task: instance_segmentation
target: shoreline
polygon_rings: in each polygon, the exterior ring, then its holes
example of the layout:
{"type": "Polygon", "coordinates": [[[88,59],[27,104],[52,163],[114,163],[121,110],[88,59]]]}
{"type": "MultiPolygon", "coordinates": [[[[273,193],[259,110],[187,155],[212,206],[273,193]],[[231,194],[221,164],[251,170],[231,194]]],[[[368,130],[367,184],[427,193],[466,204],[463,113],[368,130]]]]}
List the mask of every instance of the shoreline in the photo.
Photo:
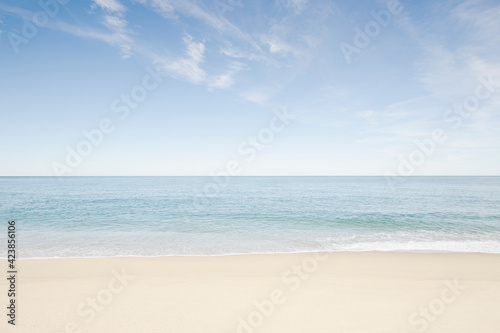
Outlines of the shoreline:
{"type": "MultiPolygon", "coordinates": [[[[500,252],[479,252],[457,251],[425,250],[403,250],[399,251],[389,250],[386,251],[382,250],[343,250],[341,251],[309,251],[287,252],[265,252],[243,253],[213,254],[170,254],[149,256],[147,255],[126,255],[104,256],[92,256],[70,257],[38,257],[16,258],[16,261],[47,259],[101,259],[124,258],[159,258],[182,257],[217,257],[240,256],[267,255],[293,255],[321,253],[335,254],[337,253],[341,254],[356,253],[379,253],[388,254],[392,253],[409,254],[477,254],[500,255],[500,252]]],[[[6,260],[6,257],[0,257],[0,260],[6,260]]]]}

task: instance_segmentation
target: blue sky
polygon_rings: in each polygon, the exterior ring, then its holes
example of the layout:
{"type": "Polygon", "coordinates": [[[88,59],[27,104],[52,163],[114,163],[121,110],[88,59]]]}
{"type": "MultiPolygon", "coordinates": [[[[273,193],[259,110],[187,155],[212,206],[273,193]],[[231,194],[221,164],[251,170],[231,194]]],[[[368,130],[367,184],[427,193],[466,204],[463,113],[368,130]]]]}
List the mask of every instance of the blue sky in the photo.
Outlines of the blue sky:
{"type": "Polygon", "coordinates": [[[500,2],[485,0],[455,1],[345,1],[279,0],[260,1],[238,0],[136,0],[44,1],[0,1],[0,157],[0,175],[209,175],[226,172],[228,161],[237,161],[239,175],[498,175],[500,163],[500,2]],[[126,117],[116,108],[126,106],[121,97],[134,93],[142,98],[128,108],[126,117]],[[293,115],[276,131],[269,125],[278,114],[293,115]],[[105,134],[99,127],[103,120],[111,122],[112,129],[105,134]],[[93,143],[83,134],[100,132],[93,143]]]}

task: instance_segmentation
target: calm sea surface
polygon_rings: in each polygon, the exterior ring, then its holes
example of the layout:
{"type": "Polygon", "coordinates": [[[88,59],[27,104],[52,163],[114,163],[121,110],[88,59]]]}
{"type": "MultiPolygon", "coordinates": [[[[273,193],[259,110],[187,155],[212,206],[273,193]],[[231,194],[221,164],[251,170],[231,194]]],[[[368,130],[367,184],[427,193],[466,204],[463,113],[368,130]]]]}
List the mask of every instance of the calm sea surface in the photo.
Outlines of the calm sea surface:
{"type": "MultiPolygon", "coordinates": [[[[389,187],[383,177],[234,177],[216,181],[209,177],[69,177],[60,179],[49,177],[0,177],[0,214],[3,226],[0,232],[0,241],[6,245],[7,221],[14,218],[17,222],[18,251],[20,258],[39,257],[81,257],[104,256],[211,255],[243,253],[266,253],[320,251],[448,251],[500,253],[500,177],[408,177],[395,188],[389,187]]],[[[0,256],[6,257],[6,249],[0,256]]]]}

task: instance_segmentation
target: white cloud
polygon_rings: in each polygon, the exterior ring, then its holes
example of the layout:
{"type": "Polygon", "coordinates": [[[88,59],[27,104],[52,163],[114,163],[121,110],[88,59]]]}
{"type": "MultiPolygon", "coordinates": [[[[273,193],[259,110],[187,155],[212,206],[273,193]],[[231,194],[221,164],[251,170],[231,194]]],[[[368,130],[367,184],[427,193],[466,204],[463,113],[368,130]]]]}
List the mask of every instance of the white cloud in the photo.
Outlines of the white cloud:
{"type": "MultiPolygon", "coordinates": [[[[127,9],[117,1],[95,1],[99,6],[107,12],[103,17],[101,23],[111,32],[107,33],[96,29],[74,25],[54,19],[49,22],[46,28],[62,31],[80,37],[98,40],[119,48],[123,59],[130,57],[134,48],[142,55],[152,59],[159,65],[159,69],[168,73],[171,77],[197,84],[205,83],[210,88],[227,88],[231,86],[235,83],[234,76],[245,67],[239,62],[233,61],[222,74],[209,75],[199,66],[205,61],[205,45],[201,42],[195,42],[191,35],[186,35],[183,39],[185,46],[185,55],[172,61],[159,56],[147,47],[134,46],[134,41],[130,36],[131,33],[128,28],[128,21],[122,16],[127,9]]],[[[0,4],[0,8],[7,10],[12,13],[24,17],[32,17],[34,13],[28,10],[13,7],[0,4]]]]}
{"type": "Polygon", "coordinates": [[[109,30],[114,32],[114,36],[117,41],[116,45],[117,44],[121,51],[122,58],[125,59],[130,57],[132,53],[132,47],[133,41],[131,37],[130,38],[130,33],[127,27],[128,22],[124,19],[122,17],[106,15],[103,20],[103,23],[109,30]]]}
{"type": "Polygon", "coordinates": [[[164,72],[173,78],[196,84],[206,84],[209,89],[223,89],[228,88],[235,83],[234,76],[239,72],[245,68],[244,64],[235,61],[231,62],[226,71],[220,74],[211,75],[199,66],[205,62],[205,47],[204,43],[195,41],[192,36],[186,34],[183,40],[185,47],[184,56],[174,60],[166,59],[156,55],[155,62],[158,70],[164,72]]]}
{"type": "Polygon", "coordinates": [[[27,20],[32,20],[33,16],[35,13],[29,10],[28,10],[21,8],[11,6],[6,4],[0,3],[0,9],[3,11],[11,13],[16,15],[27,20]]]}
{"type": "Polygon", "coordinates": [[[195,42],[190,35],[186,35],[183,39],[186,48],[185,52],[185,56],[173,61],[161,60],[157,62],[159,70],[165,72],[172,77],[178,79],[185,80],[192,83],[203,83],[206,79],[207,75],[205,71],[198,66],[204,61],[205,45],[201,42],[195,42]]]}
{"type": "Polygon", "coordinates": [[[261,54],[258,54],[250,52],[246,52],[231,46],[227,46],[220,49],[220,53],[228,57],[236,59],[246,59],[252,61],[258,61],[269,65],[273,65],[277,66],[277,62],[274,60],[261,54]]]}
{"type": "MultiPolygon", "coordinates": [[[[224,35],[233,37],[245,42],[257,51],[261,52],[259,45],[255,42],[251,36],[243,32],[235,25],[222,16],[218,15],[214,9],[207,10],[204,4],[191,0],[134,0],[137,2],[152,9],[159,14],[168,19],[177,19],[177,15],[194,18],[202,22],[211,28],[216,30],[217,34],[215,37],[220,39],[224,35]]],[[[209,1],[210,6],[215,2],[209,1]]]]}
{"type": "Polygon", "coordinates": [[[269,36],[264,36],[262,39],[263,43],[267,44],[269,48],[269,52],[272,53],[276,53],[282,55],[286,55],[289,53],[296,53],[296,50],[290,45],[280,39],[279,37],[271,35],[271,36],[267,35],[269,36]]]}
{"type": "MultiPolygon", "coordinates": [[[[447,15],[425,17],[425,22],[415,21],[410,13],[395,17],[395,23],[404,29],[420,48],[415,53],[418,57],[416,63],[416,78],[427,93],[426,95],[391,105],[381,112],[375,114],[379,125],[360,131],[363,142],[388,141],[395,140],[402,146],[398,151],[406,150],[410,147],[414,147],[414,140],[421,140],[428,137],[434,128],[443,128],[450,139],[439,149],[444,151],[438,155],[446,154],[446,150],[453,146],[454,150],[449,152],[450,156],[465,156],[464,153],[473,148],[478,152],[482,149],[498,149],[498,128],[500,121],[497,111],[500,107],[500,92],[481,102],[478,108],[466,118],[458,129],[452,129],[452,123],[444,121],[445,114],[469,96],[474,96],[476,87],[480,84],[479,78],[486,78],[493,73],[500,73],[500,60],[498,56],[500,49],[500,5],[491,6],[491,2],[479,0],[461,2],[458,6],[455,2],[443,2],[433,6],[435,12],[447,13],[447,15]]],[[[452,165],[449,159],[442,167],[443,170],[452,165]]],[[[465,160],[473,160],[467,156],[465,160]]]]}
{"type": "Polygon", "coordinates": [[[144,6],[149,6],[156,12],[164,17],[169,18],[174,18],[175,16],[174,14],[175,10],[173,6],[170,1],[166,1],[144,0],[136,0],[134,1],[141,4],[144,6]]]}
{"type": "MultiPolygon", "coordinates": [[[[54,18],[50,20],[46,26],[47,28],[60,31],[74,35],[79,37],[93,39],[105,42],[113,46],[119,46],[124,37],[118,34],[114,33],[107,33],[91,28],[87,27],[77,26],[63,22],[54,18]]],[[[8,5],[0,4],[0,9],[4,10],[11,13],[19,16],[25,19],[30,20],[35,13],[25,9],[13,7],[8,5]]]]}
{"type": "Polygon", "coordinates": [[[446,12],[450,14],[434,20],[430,19],[426,22],[425,29],[419,27],[420,24],[414,24],[410,16],[406,14],[395,17],[397,24],[405,30],[421,47],[423,55],[417,63],[421,82],[424,88],[432,94],[447,100],[451,100],[462,94],[469,94],[475,87],[478,78],[486,76],[500,69],[500,63],[497,56],[500,51],[500,21],[498,17],[500,13],[500,5],[488,6],[488,2],[479,0],[469,0],[457,5],[451,2],[442,4],[440,11],[446,12]]]}
{"type": "Polygon", "coordinates": [[[500,41],[500,20],[498,19],[500,15],[500,4],[492,7],[483,6],[484,2],[475,0],[468,0],[456,6],[451,12],[451,17],[457,18],[464,23],[470,24],[476,27],[480,33],[474,36],[482,41],[486,41],[492,45],[495,44],[498,48],[498,45],[494,43],[500,41]]]}
{"type": "Polygon", "coordinates": [[[103,21],[105,26],[106,26],[111,30],[119,30],[124,29],[127,25],[128,22],[125,20],[119,17],[115,16],[105,16],[103,21]]]}
{"type": "Polygon", "coordinates": [[[293,10],[297,14],[301,13],[305,8],[308,2],[308,0],[280,0],[280,3],[289,8],[293,10]]]}
{"type": "Polygon", "coordinates": [[[80,37],[94,39],[102,41],[113,45],[117,42],[112,34],[107,33],[103,33],[97,30],[89,28],[85,28],[78,26],[73,25],[59,21],[58,21],[49,27],[80,37]]]}
{"type": "Polygon", "coordinates": [[[246,100],[254,103],[263,105],[266,104],[269,99],[269,94],[259,90],[255,90],[251,91],[247,91],[240,94],[240,96],[244,98],[246,100]]]}
{"type": "Polygon", "coordinates": [[[284,40],[284,38],[288,35],[288,31],[289,27],[285,22],[281,24],[273,24],[268,33],[262,36],[261,40],[268,48],[270,53],[285,56],[290,53],[295,55],[299,55],[299,51],[284,40]]]}
{"type": "Polygon", "coordinates": [[[125,12],[127,8],[117,0],[93,0],[95,4],[99,6],[100,8],[116,13],[121,13],[125,12]]]}
{"type": "Polygon", "coordinates": [[[221,89],[227,88],[233,85],[234,83],[233,77],[233,73],[229,72],[214,77],[209,84],[210,89],[211,88],[223,88],[221,89]]]}
{"type": "Polygon", "coordinates": [[[244,64],[237,62],[232,62],[229,67],[228,71],[222,74],[211,77],[208,83],[210,88],[218,88],[223,89],[228,88],[235,83],[234,76],[244,68],[244,64]]]}
{"type": "Polygon", "coordinates": [[[233,58],[250,58],[251,55],[247,54],[244,52],[235,48],[229,47],[225,47],[220,50],[221,54],[223,54],[226,56],[233,58]]]}
{"type": "Polygon", "coordinates": [[[103,9],[106,13],[103,18],[102,23],[108,29],[113,32],[113,46],[117,46],[121,52],[122,59],[128,59],[132,54],[132,47],[133,41],[129,34],[131,33],[127,27],[128,21],[123,18],[127,8],[117,0],[94,0],[94,4],[103,9]]]}

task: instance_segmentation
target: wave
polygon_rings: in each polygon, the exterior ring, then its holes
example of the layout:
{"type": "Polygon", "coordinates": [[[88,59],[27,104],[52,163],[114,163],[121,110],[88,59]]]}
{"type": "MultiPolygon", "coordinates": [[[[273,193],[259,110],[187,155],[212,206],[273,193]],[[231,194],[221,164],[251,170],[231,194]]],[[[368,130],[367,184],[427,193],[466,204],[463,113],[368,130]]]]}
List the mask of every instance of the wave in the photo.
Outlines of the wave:
{"type": "Polygon", "coordinates": [[[500,233],[458,234],[442,232],[429,231],[416,233],[404,232],[385,232],[358,234],[353,233],[324,236],[315,234],[300,235],[261,235],[247,234],[237,237],[224,234],[213,234],[200,236],[199,234],[163,234],[149,235],[139,240],[130,235],[108,233],[100,238],[93,236],[74,235],[61,242],[65,237],[56,237],[57,243],[47,244],[47,239],[43,237],[44,241],[24,242],[18,253],[20,258],[46,258],[144,256],[150,257],[163,256],[208,256],[285,253],[367,251],[412,252],[465,252],[500,253],[500,233]],[[80,239],[88,239],[83,244],[80,239]],[[25,246],[31,242],[31,246],[25,246]]]}

